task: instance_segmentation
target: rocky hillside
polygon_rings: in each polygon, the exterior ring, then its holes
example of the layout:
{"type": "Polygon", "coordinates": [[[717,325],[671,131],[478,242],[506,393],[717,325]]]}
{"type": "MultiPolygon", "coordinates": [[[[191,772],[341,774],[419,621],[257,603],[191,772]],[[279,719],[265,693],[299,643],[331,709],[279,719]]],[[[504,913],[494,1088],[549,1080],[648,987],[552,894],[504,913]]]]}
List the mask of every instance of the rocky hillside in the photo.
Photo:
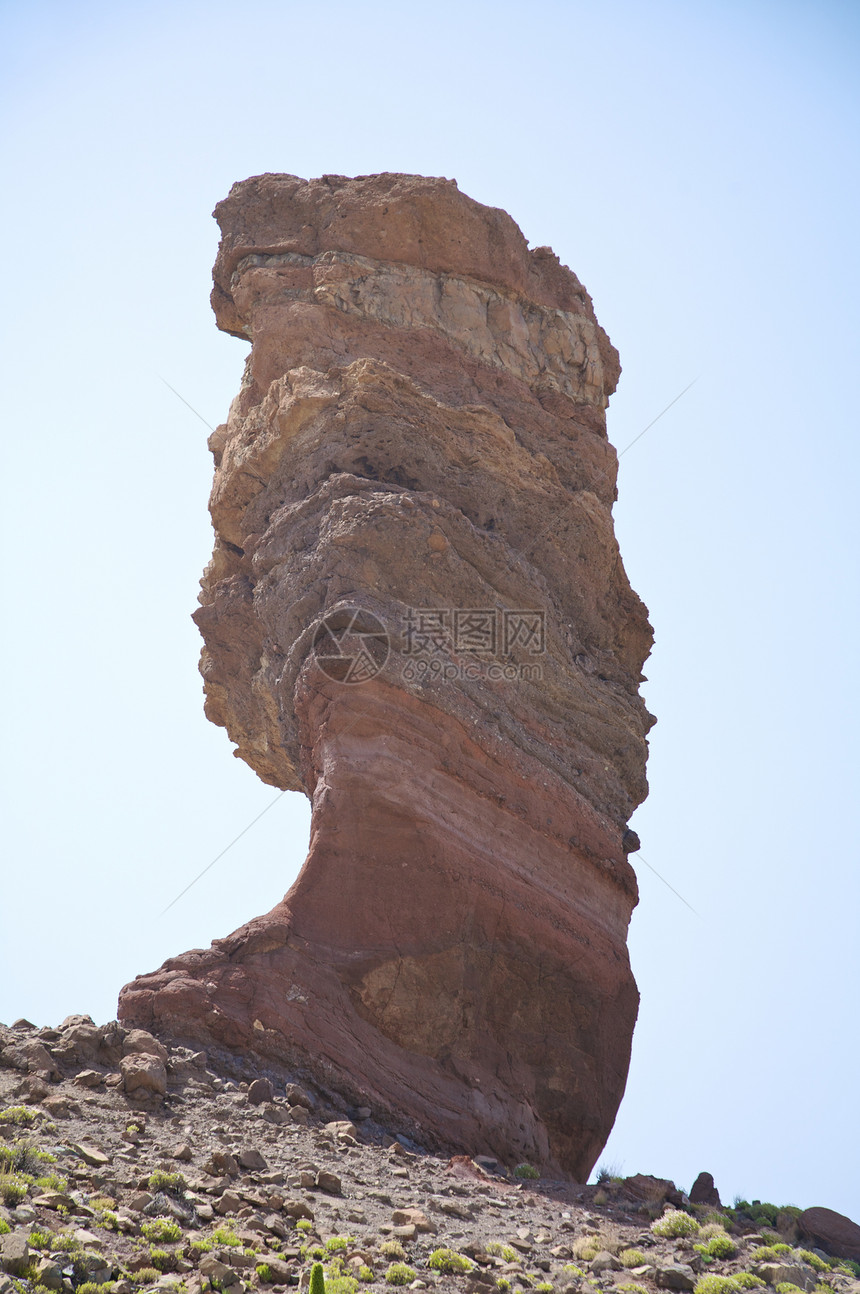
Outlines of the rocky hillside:
{"type": "Polygon", "coordinates": [[[155,1290],[189,1294],[306,1288],[314,1260],[325,1264],[328,1294],[362,1294],[398,1285],[471,1294],[580,1293],[656,1294],[659,1289],[724,1294],[759,1288],[767,1294],[860,1294],[860,1227],[827,1209],[783,1210],[760,1204],[724,1208],[705,1173],[686,1196],[671,1183],[642,1175],[586,1186],[536,1178],[529,1165],[434,1155],[403,1136],[393,1138],[369,1108],[347,1108],[336,1092],[313,1087],[299,1074],[244,1072],[236,1055],[163,1043],[148,1033],[75,1016],[56,1029],[37,1029],[24,1020],[0,1029],[0,1293],[139,1294],[155,1290]]]}

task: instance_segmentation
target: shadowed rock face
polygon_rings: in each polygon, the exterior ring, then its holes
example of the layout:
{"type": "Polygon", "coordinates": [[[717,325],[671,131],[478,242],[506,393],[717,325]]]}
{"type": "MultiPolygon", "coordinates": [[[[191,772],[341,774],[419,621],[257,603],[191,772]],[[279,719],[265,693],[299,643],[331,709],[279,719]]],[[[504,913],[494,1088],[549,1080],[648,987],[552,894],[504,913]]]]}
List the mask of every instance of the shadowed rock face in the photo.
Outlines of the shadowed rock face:
{"type": "Polygon", "coordinates": [[[119,1017],[126,1023],[245,1050],[309,1072],[427,1141],[586,1178],[606,1141],[625,1085],[638,1000],[625,938],[638,891],[622,845],[627,819],[644,797],[648,715],[637,691],[652,638],[645,609],[628,584],[612,529],[617,457],[606,438],[604,410],[620,368],[579,280],[546,247],[531,251],[510,217],[464,197],[452,181],[387,174],[356,179],[265,175],[237,184],[215,210],[222,232],[212,300],[220,328],[252,341],[242,388],[210,442],[217,468],[210,506],[217,539],[195,618],[202,631],[206,710],[266,783],[306,792],[313,801],[310,850],[298,879],[281,904],[206,950],[184,954],[122,989],[119,1017]]]}

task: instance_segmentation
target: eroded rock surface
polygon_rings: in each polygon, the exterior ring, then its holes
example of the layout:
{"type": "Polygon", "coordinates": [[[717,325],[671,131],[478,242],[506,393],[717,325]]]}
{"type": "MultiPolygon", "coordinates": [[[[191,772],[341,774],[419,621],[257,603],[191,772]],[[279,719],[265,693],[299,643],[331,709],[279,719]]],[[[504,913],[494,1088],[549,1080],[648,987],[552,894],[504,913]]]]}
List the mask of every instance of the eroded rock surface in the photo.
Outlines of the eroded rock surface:
{"type": "Polygon", "coordinates": [[[222,231],[212,300],[220,328],[252,341],[241,392],[210,442],[217,466],[210,507],[217,538],[196,618],[204,637],[206,710],[266,783],[306,792],[314,803],[309,855],[283,902],[206,951],[194,950],[125,986],[120,1019],[163,1034],[220,1044],[306,1067],[362,1105],[373,1105],[429,1142],[557,1169],[584,1180],[605,1142],[624,1089],[638,999],[627,956],[626,931],[637,894],[626,821],[645,795],[647,713],[637,690],[652,637],[644,608],[626,580],[612,526],[617,459],[605,432],[605,408],[619,373],[617,357],[576,277],[546,247],[531,251],[511,218],[464,197],[452,181],[397,175],[315,180],[268,174],[237,185],[215,211],[222,231]]]}

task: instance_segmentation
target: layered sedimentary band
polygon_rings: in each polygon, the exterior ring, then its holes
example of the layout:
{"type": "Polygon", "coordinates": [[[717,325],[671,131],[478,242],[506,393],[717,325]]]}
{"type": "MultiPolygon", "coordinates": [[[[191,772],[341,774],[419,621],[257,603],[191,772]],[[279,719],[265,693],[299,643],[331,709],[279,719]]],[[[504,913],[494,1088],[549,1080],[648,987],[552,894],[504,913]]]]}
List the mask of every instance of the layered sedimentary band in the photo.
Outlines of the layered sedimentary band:
{"type": "Polygon", "coordinates": [[[617,458],[605,435],[605,406],[617,380],[619,362],[579,281],[546,249],[531,251],[511,218],[464,197],[452,182],[397,175],[311,180],[268,175],[237,184],[215,211],[223,232],[212,298],[220,328],[252,341],[242,388],[210,443],[217,464],[210,508],[217,537],[196,617],[202,632],[206,711],[266,783],[307,792],[313,803],[310,850],[298,879],[281,904],[205,952],[188,953],[124,988],[121,1019],[182,1036],[215,1041],[303,1068],[430,1142],[532,1163],[585,1178],[603,1147],[624,1089],[638,1001],[625,943],[637,886],[622,844],[628,817],[645,796],[647,712],[637,690],[652,638],[644,607],[628,585],[612,528],[617,458]]]}

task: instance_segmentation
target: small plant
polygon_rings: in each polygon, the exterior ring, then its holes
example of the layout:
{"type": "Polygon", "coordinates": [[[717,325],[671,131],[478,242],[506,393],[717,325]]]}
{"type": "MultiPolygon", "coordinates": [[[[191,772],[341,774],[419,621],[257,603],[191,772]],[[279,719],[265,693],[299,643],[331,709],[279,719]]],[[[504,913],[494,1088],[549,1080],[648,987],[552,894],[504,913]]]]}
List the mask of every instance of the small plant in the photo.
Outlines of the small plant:
{"type": "Polygon", "coordinates": [[[759,1201],[735,1200],[735,1212],[743,1213],[752,1221],[759,1224],[766,1223],[771,1227],[775,1227],[780,1210],[777,1206],[759,1201]]]}
{"type": "Polygon", "coordinates": [[[645,1265],[648,1261],[646,1255],[641,1251],[633,1248],[629,1248],[621,1251],[618,1256],[623,1268],[633,1268],[645,1265]]]}
{"type": "Polygon", "coordinates": [[[831,1265],[810,1250],[803,1249],[798,1251],[799,1257],[819,1273],[831,1271],[831,1265]]]}
{"type": "Polygon", "coordinates": [[[200,1254],[209,1252],[213,1249],[214,1244],[211,1238],[206,1237],[202,1238],[191,1240],[189,1247],[196,1254],[200,1254]]]}
{"type": "Polygon", "coordinates": [[[534,1284],[533,1289],[540,1294],[553,1294],[554,1287],[551,1282],[543,1281],[539,1281],[534,1284]]]}
{"type": "Polygon", "coordinates": [[[113,1294],[117,1283],[113,1281],[109,1281],[102,1284],[95,1282],[83,1282],[76,1287],[76,1294],[113,1294]]]}
{"type": "Polygon", "coordinates": [[[792,1282],[785,1281],[777,1284],[776,1287],[777,1294],[803,1294],[799,1286],[792,1282]]]}
{"type": "Polygon", "coordinates": [[[0,1172],[0,1197],[7,1206],[14,1208],[23,1201],[27,1194],[28,1184],[19,1174],[0,1172]]]}
{"type": "Polygon", "coordinates": [[[699,1279],[695,1287],[694,1294],[738,1294],[740,1287],[732,1277],[713,1275],[708,1275],[699,1279]]]}
{"type": "Polygon", "coordinates": [[[147,1241],[154,1242],[178,1242],[182,1236],[182,1231],[180,1227],[175,1221],[160,1217],[141,1224],[141,1232],[147,1241]]]}
{"type": "Polygon", "coordinates": [[[31,1230],[28,1239],[28,1243],[31,1248],[38,1250],[46,1250],[51,1248],[54,1237],[52,1232],[39,1228],[35,1228],[31,1230]]]}
{"type": "Polygon", "coordinates": [[[707,1258],[724,1260],[734,1257],[737,1252],[737,1248],[734,1241],[724,1232],[710,1236],[705,1244],[695,1244],[695,1250],[707,1258]]]}
{"type": "Polygon", "coordinates": [[[765,1283],[762,1279],[747,1271],[743,1271],[735,1274],[734,1279],[741,1288],[745,1290],[750,1290],[764,1287],[765,1283]]]}
{"type": "Polygon", "coordinates": [[[71,1235],[67,1233],[59,1233],[53,1238],[52,1251],[69,1252],[75,1252],[81,1248],[80,1243],[71,1235]]]}
{"type": "Polygon", "coordinates": [[[382,1256],[389,1259],[403,1261],[406,1257],[406,1253],[403,1246],[399,1240],[394,1239],[382,1243],[379,1247],[379,1251],[382,1256]]]}
{"type": "Polygon", "coordinates": [[[624,1294],[649,1294],[643,1285],[633,1282],[619,1284],[614,1288],[624,1294]]]}
{"type": "Polygon", "coordinates": [[[354,1237],[350,1236],[342,1236],[338,1235],[332,1237],[325,1242],[325,1249],[331,1254],[346,1250],[350,1244],[354,1242],[354,1237]]]}
{"type": "Polygon", "coordinates": [[[525,1180],[536,1180],[540,1178],[540,1172],[527,1162],[524,1162],[517,1165],[513,1171],[514,1177],[525,1180]]]}
{"type": "Polygon", "coordinates": [[[779,1260],[780,1252],[776,1245],[767,1245],[759,1247],[752,1251],[751,1260],[757,1262],[775,1262],[779,1260]]]}
{"type": "Polygon", "coordinates": [[[326,1286],[323,1267],[321,1263],[318,1262],[313,1265],[310,1277],[309,1294],[326,1294],[326,1286]]]}
{"type": "Polygon", "coordinates": [[[154,1246],[150,1248],[149,1255],[152,1266],[162,1273],[165,1273],[176,1270],[177,1260],[177,1254],[173,1251],[160,1248],[154,1246]]]}
{"type": "Polygon", "coordinates": [[[327,1254],[325,1249],[321,1244],[310,1249],[310,1257],[315,1261],[321,1262],[326,1258],[327,1254]]]}
{"type": "Polygon", "coordinates": [[[651,1224],[651,1231],[662,1238],[675,1238],[686,1237],[698,1234],[700,1229],[699,1224],[692,1216],[680,1210],[669,1209],[661,1217],[651,1224]]]}
{"type": "Polygon", "coordinates": [[[572,1246],[573,1256],[582,1261],[591,1262],[600,1250],[600,1244],[598,1239],[592,1235],[577,1237],[572,1246]]]}
{"type": "Polygon", "coordinates": [[[265,1283],[273,1283],[273,1277],[271,1268],[267,1263],[263,1262],[256,1266],[256,1272],[259,1279],[265,1283]]]}
{"type": "Polygon", "coordinates": [[[576,1265],[571,1263],[567,1263],[562,1268],[563,1272],[577,1278],[584,1278],[584,1273],[582,1269],[576,1265]]]}
{"type": "Polygon", "coordinates": [[[342,1270],[342,1264],[340,1259],[335,1259],[325,1274],[327,1294],[357,1294],[358,1282],[355,1276],[344,1274],[342,1270]]]}
{"type": "Polygon", "coordinates": [[[10,1233],[11,1229],[8,1223],[2,1218],[0,1218],[0,1235],[6,1234],[10,1233]]]}
{"type": "Polygon", "coordinates": [[[138,1270],[133,1277],[134,1283],[145,1285],[153,1284],[161,1278],[162,1273],[155,1268],[144,1268],[138,1270]]]}
{"type": "Polygon", "coordinates": [[[220,1226],[214,1231],[211,1237],[213,1244],[225,1247],[241,1247],[241,1241],[234,1231],[229,1226],[220,1226]]]}
{"type": "Polygon", "coordinates": [[[181,1172],[172,1173],[157,1168],[150,1176],[148,1180],[148,1189],[154,1192],[162,1192],[167,1194],[181,1197],[187,1188],[187,1181],[181,1172]]]}
{"type": "Polygon", "coordinates": [[[428,1265],[431,1269],[444,1274],[453,1274],[469,1272],[473,1269],[473,1264],[470,1259],[448,1248],[440,1248],[433,1251],[428,1260],[428,1265]]]}
{"type": "Polygon", "coordinates": [[[106,1208],[96,1214],[95,1223],[98,1227],[116,1232],[121,1230],[118,1214],[111,1210],[106,1208]]]}
{"type": "Polygon", "coordinates": [[[295,1227],[298,1232],[307,1235],[312,1231],[313,1225],[309,1219],[301,1218],[296,1221],[295,1227]]]}
{"type": "Polygon", "coordinates": [[[23,1105],[7,1107],[0,1111],[0,1122],[7,1122],[19,1127],[28,1127],[32,1126],[36,1119],[36,1112],[23,1105]]]}
{"type": "Polygon", "coordinates": [[[509,1294],[511,1287],[510,1281],[504,1277],[497,1278],[495,1283],[498,1290],[503,1294],[509,1294]]]}
{"type": "Polygon", "coordinates": [[[501,1258],[507,1263],[517,1262],[519,1258],[517,1251],[512,1246],[496,1241],[489,1241],[485,1247],[485,1251],[488,1255],[501,1258]]]}
{"type": "Polygon", "coordinates": [[[715,1236],[725,1234],[733,1225],[730,1219],[723,1219],[727,1225],[723,1225],[723,1220],[720,1220],[721,1215],[711,1213],[704,1218],[701,1223],[700,1238],[704,1242],[715,1236]]]}
{"type": "Polygon", "coordinates": [[[414,1269],[404,1262],[392,1262],[388,1268],[385,1275],[385,1282],[390,1285],[397,1286],[406,1285],[410,1284],[417,1279],[417,1274],[414,1269]]]}
{"type": "Polygon", "coordinates": [[[375,1274],[372,1268],[364,1264],[359,1266],[357,1273],[358,1279],[366,1283],[371,1282],[375,1279],[375,1274]]]}

